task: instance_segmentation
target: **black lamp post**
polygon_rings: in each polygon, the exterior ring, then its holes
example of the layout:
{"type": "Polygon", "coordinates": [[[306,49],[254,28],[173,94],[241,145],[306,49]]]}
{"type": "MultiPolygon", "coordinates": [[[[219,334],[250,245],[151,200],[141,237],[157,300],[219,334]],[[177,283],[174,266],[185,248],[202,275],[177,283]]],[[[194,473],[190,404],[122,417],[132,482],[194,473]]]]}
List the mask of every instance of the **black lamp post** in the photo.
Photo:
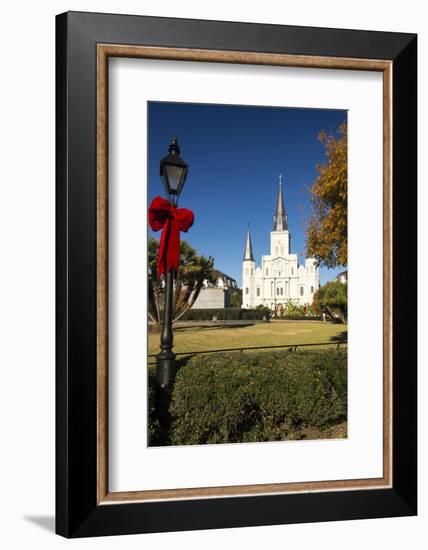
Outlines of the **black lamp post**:
{"type": "Polygon", "coordinates": [[[160,165],[160,175],[166,192],[169,196],[171,202],[176,206],[187,176],[188,166],[179,155],[180,151],[176,137],[174,137],[171,142],[168,155],[161,160],[160,165]]]}
{"type": "MultiPolygon", "coordinates": [[[[157,368],[156,375],[159,386],[163,389],[170,389],[173,384],[175,373],[175,355],[172,350],[173,346],[173,332],[172,327],[174,270],[169,270],[165,269],[165,289],[164,312],[160,342],[161,351],[157,356],[157,368]]],[[[176,138],[173,138],[169,147],[169,154],[160,161],[160,175],[166,192],[172,204],[177,207],[179,197],[186,179],[188,170],[187,164],[181,159],[179,146],[176,138]]]]}

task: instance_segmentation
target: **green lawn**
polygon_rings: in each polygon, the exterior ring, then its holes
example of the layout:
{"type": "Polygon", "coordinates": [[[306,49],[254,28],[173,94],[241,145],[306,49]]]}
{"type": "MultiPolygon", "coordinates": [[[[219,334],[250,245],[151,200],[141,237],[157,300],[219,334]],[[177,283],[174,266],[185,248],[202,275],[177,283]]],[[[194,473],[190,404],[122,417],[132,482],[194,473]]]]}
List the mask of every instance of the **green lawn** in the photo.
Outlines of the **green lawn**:
{"type": "MultiPolygon", "coordinates": [[[[347,325],[318,321],[278,321],[267,323],[259,323],[251,326],[241,327],[221,327],[217,326],[202,328],[198,327],[180,328],[174,328],[174,352],[186,352],[205,351],[219,349],[290,344],[334,342],[347,339],[347,325]]],[[[149,354],[156,354],[159,350],[159,332],[149,334],[149,354]]]]}

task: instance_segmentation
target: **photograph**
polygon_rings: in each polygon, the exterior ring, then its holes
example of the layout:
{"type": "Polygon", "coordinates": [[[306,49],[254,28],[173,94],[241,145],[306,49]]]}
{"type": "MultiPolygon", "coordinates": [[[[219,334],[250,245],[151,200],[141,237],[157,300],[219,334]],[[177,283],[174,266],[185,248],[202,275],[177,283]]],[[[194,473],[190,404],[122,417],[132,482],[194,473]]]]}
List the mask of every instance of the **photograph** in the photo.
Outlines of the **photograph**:
{"type": "Polygon", "coordinates": [[[348,357],[348,199],[347,110],[147,101],[148,284],[148,334],[148,446],[164,446],[342,439],[348,437],[348,357]]]}

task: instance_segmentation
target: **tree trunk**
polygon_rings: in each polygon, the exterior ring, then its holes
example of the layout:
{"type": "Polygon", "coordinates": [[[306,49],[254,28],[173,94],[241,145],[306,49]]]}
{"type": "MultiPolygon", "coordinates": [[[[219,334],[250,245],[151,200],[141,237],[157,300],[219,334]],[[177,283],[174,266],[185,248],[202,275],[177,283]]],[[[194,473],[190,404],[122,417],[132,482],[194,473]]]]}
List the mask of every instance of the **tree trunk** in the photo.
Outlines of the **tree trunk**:
{"type": "Polygon", "coordinates": [[[203,281],[199,281],[201,282],[198,282],[194,291],[190,299],[187,303],[182,312],[181,312],[173,319],[173,323],[174,323],[183,317],[185,313],[191,309],[191,308],[194,304],[201,290],[203,285],[203,281]]]}

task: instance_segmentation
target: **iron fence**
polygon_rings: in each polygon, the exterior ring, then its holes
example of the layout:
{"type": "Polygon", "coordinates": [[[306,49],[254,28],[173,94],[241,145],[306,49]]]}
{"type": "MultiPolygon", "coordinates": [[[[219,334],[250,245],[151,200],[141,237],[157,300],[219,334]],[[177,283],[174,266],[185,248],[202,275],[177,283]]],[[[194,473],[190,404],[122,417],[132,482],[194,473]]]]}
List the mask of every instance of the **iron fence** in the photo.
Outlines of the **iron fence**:
{"type": "MultiPolygon", "coordinates": [[[[242,353],[245,351],[261,350],[266,349],[286,349],[291,352],[296,352],[298,348],[303,347],[333,346],[338,350],[340,346],[347,345],[347,341],[333,341],[331,342],[313,343],[291,344],[287,344],[267,346],[255,346],[247,347],[229,348],[209,350],[195,351],[177,352],[176,356],[207,354],[229,352],[238,352],[242,353]]],[[[157,354],[149,354],[149,359],[155,358],[157,354]]]]}

